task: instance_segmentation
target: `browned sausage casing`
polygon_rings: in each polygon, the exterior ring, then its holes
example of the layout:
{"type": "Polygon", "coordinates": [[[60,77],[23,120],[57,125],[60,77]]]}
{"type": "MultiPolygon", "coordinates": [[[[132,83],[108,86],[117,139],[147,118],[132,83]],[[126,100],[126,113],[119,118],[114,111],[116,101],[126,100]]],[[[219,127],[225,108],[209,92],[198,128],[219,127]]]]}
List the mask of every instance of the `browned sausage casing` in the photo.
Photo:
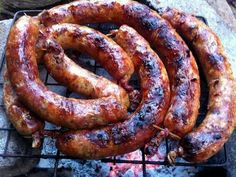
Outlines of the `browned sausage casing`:
{"type": "Polygon", "coordinates": [[[156,131],[153,127],[153,123],[157,125],[161,124],[166,113],[169,103],[169,85],[167,73],[163,64],[155,52],[150,47],[148,43],[133,29],[124,25],[118,32],[115,39],[119,45],[123,47],[133,61],[134,65],[139,72],[141,83],[142,100],[139,106],[135,112],[129,116],[129,119],[123,122],[97,130],[85,131],[70,131],[65,133],[58,137],[57,142],[57,148],[62,152],[69,155],[78,157],[82,159],[99,159],[104,157],[127,153],[142,147],[155,135],[156,131]]]}
{"type": "Polygon", "coordinates": [[[61,47],[66,48],[72,48],[84,52],[88,53],[106,68],[115,79],[119,80],[124,78],[129,79],[134,70],[133,63],[127,55],[120,46],[119,46],[113,41],[104,35],[99,32],[87,27],[73,24],[62,24],[58,25],[54,25],[46,30],[46,41],[48,49],[44,58],[44,63],[49,73],[60,83],[66,86],[73,91],[79,93],[96,98],[111,96],[113,96],[127,109],[129,105],[129,100],[128,95],[124,89],[116,84],[103,77],[94,74],[82,68],[68,58],[61,47]]]}
{"type": "Polygon", "coordinates": [[[122,120],[127,117],[127,110],[112,96],[97,99],[85,100],[80,100],[72,98],[66,98],[50,91],[42,82],[39,78],[38,68],[36,58],[35,47],[38,34],[38,21],[28,16],[22,16],[11,29],[7,44],[6,52],[7,66],[11,82],[15,89],[17,94],[22,102],[32,111],[45,120],[55,124],[73,129],[84,128],[90,128],[108,124],[122,120]]]}
{"type": "Polygon", "coordinates": [[[234,130],[235,114],[235,82],[230,65],[226,56],[225,55],[224,50],[219,38],[217,36],[209,27],[195,17],[175,9],[168,9],[162,16],[169,21],[178,32],[191,44],[197,55],[206,76],[209,88],[209,94],[208,111],[205,119],[198,128],[184,137],[181,143],[184,149],[184,155],[187,160],[195,162],[201,162],[208,159],[219,151],[230,136],[234,130]]]}
{"type": "Polygon", "coordinates": [[[9,78],[7,71],[7,68],[5,68],[4,78],[3,95],[4,106],[5,106],[7,116],[15,128],[16,128],[17,132],[24,136],[30,136],[37,131],[42,130],[44,127],[44,122],[40,121],[39,119],[35,118],[34,114],[31,112],[21,104],[18,98],[18,97],[13,89],[11,84],[9,78]]]}
{"type": "Polygon", "coordinates": [[[166,20],[162,19],[157,13],[146,6],[137,2],[128,0],[127,1],[121,0],[93,0],[89,1],[76,1],[68,4],[55,7],[49,10],[46,10],[39,14],[39,18],[44,25],[49,26],[58,23],[71,23],[84,24],[98,22],[114,22],[118,24],[126,24],[134,28],[149,41],[151,45],[153,45],[163,61],[167,69],[171,85],[171,104],[164,122],[165,126],[171,131],[181,136],[192,130],[195,124],[198,113],[199,106],[200,88],[198,69],[195,61],[190,51],[184,42],[166,20]]]}

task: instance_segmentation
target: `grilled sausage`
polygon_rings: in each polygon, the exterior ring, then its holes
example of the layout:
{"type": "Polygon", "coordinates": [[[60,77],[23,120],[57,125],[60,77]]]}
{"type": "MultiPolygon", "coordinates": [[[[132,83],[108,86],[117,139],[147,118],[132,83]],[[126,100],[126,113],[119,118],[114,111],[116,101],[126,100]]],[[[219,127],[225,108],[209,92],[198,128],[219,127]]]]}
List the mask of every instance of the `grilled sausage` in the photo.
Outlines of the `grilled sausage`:
{"type": "Polygon", "coordinates": [[[101,33],[90,28],[77,25],[69,24],[62,24],[58,25],[55,25],[47,29],[47,39],[46,39],[49,50],[47,52],[44,58],[44,63],[49,73],[60,83],[66,86],[73,91],[79,93],[96,98],[111,96],[113,96],[127,109],[129,105],[129,100],[128,95],[124,89],[115,84],[101,76],[100,77],[82,68],[68,58],[61,47],[66,48],[72,48],[84,52],[88,53],[106,68],[115,79],[119,80],[123,78],[129,79],[134,70],[132,61],[130,59],[126,54],[121,47],[120,47],[113,41],[101,33]]]}
{"type": "Polygon", "coordinates": [[[3,97],[4,106],[5,106],[6,113],[10,121],[16,129],[18,133],[19,133],[24,136],[30,136],[34,133],[44,128],[44,122],[43,122],[35,117],[35,115],[31,112],[24,106],[20,102],[17,95],[16,94],[12,87],[11,83],[10,83],[8,74],[6,68],[4,75],[3,97]]]}
{"type": "Polygon", "coordinates": [[[23,16],[15,23],[10,32],[7,44],[6,52],[7,66],[11,82],[20,100],[33,112],[34,112],[43,119],[58,125],[73,129],[84,128],[91,128],[123,120],[127,117],[127,110],[112,96],[97,99],[85,100],[80,100],[72,98],[66,98],[50,91],[42,82],[39,78],[39,75],[36,58],[35,47],[39,28],[38,21],[28,16],[23,16]]]}
{"type": "Polygon", "coordinates": [[[195,17],[175,9],[169,9],[161,16],[168,20],[178,32],[182,35],[184,39],[190,43],[198,57],[206,77],[209,89],[209,94],[208,111],[206,117],[199,127],[198,127],[192,132],[186,135],[181,142],[184,150],[184,155],[187,160],[194,162],[201,162],[207,160],[221,149],[232,133],[234,129],[235,118],[235,98],[235,82],[229,62],[225,55],[224,50],[219,38],[217,36],[209,27],[195,17]]]}
{"type": "Polygon", "coordinates": [[[121,0],[92,0],[88,1],[75,1],[68,4],[55,7],[49,10],[43,11],[38,17],[43,25],[48,26],[58,23],[72,23],[83,24],[99,22],[113,22],[119,24],[126,24],[136,29],[139,33],[145,37],[156,50],[165,64],[170,79],[171,87],[171,104],[164,123],[169,130],[178,135],[181,136],[192,130],[195,124],[199,108],[200,86],[198,70],[195,60],[190,51],[184,42],[166,20],[162,19],[157,13],[146,6],[137,2],[128,0],[127,1],[121,0]]]}
{"type": "Polygon", "coordinates": [[[101,129],[88,131],[87,130],[81,131],[68,131],[58,137],[56,144],[58,149],[63,153],[83,159],[99,159],[104,157],[116,155],[130,152],[142,147],[155,135],[156,131],[152,124],[158,125],[162,123],[165,114],[169,105],[169,86],[167,74],[163,64],[155,52],[150,47],[147,41],[138,34],[135,30],[128,27],[121,27],[115,38],[118,44],[124,48],[132,60],[136,69],[139,73],[141,84],[142,100],[139,106],[135,112],[129,116],[129,119],[123,122],[115,124],[101,129]]]}
{"type": "Polygon", "coordinates": [[[65,49],[69,49],[67,48],[78,50],[82,52],[86,53],[96,59],[96,61],[102,65],[114,79],[118,80],[118,82],[123,83],[127,82],[133,73],[134,69],[132,62],[123,50],[123,49],[105,35],[104,35],[98,31],[92,29],[87,27],[73,24],[59,24],[46,29],[47,38],[53,38],[65,49]]]}

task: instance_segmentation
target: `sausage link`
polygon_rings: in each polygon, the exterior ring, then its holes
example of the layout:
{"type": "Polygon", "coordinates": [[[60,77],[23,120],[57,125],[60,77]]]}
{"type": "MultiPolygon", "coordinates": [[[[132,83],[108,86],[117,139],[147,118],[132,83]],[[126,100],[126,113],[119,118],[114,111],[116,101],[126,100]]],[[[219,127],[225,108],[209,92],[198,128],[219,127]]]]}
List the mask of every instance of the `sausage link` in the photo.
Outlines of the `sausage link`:
{"type": "Polygon", "coordinates": [[[113,41],[104,35],[99,32],[87,27],[83,27],[78,25],[68,24],[63,24],[59,25],[55,25],[47,29],[47,37],[46,39],[49,50],[46,53],[44,59],[44,63],[47,69],[52,76],[60,83],[66,86],[73,91],[95,98],[105,97],[109,96],[113,96],[127,109],[129,105],[129,100],[128,95],[123,88],[100,76],[100,77],[82,68],[68,58],[61,47],[66,48],[72,48],[84,52],[88,53],[106,68],[114,78],[119,80],[125,77],[128,79],[134,71],[132,62],[125,52],[113,41]]]}
{"type": "Polygon", "coordinates": [[[165,126],[173,132],[181,136],[192,130],[195,124],[199,108],[200,86],[199,75],[197,65],[192,54],[184,42],[167,21],[160,17],[157,13],[146,6],[137,2],[128,0],[127,1],[121,0],[91,0],[89,1],[75,1],[68,4],[55,7],[49,10],[43,11],[38,17],[42,24],[46,26],[50,26],[57,23],[72,23],[83,24],[101,22],[113,22],[119,24],[126,24],[136,29],[142,36],[146,38],[155,49],[165,64],[170,79],[171,87],[171,105],[164,122],[165,126]]]}
{"type": "Polygon", "coordinates": [[[41,120],[36,118],[35,115],[22,105],[19,100],[18,97],[13,89],[11,84],[9,80],[9,76],[8,75],[6,67],[5,70],[4,77],[3,96],[3,100],[6,112],[7,115],[10,121],[16,129],[18,133],[19,133],[24,136],[30,136],[34,133],[44,128],[44,124],[41,120]]]}
{"type": "Polygon", "coordinates": [[[36,58],[35,47],[39,29],[38,21],[35,19],[28,16],[23,16],[15,23],[10,32],[7,44],[6,52],[7,66],[11,82],[14,87],[19,98],[30,110],[34,112],[40,117],[45,120],[61,126],[73,129],[90,128],[99,126],[123,120],[127,117],[127,110],[112,96],[97,99],[85,100],[80,100],[72,98],[66,98],[50,91],[42,82],[39,78],[38,68],[36,58]]]}
{"type": "Polygon", "coordinates": [[[53,25],[52,27],[46,29],[46,33],[48,33],[48,36],[53,38],[65,49],[71,48],[86,53],[95,58],[97,62],[101,64],[108,72],[112,77],[120,82],[128,81],[134,71],[133,63],[132,62],[122,48],[109,38],[105,35],[100,32],[85,26],[81,26],[73,24],[61,24],[57,25],[53,25]]]}
{"type": "Polygon", "coordinates": [[[104,157],[127,153],[142,147],[155,135],[156,131],[152,124],[158,125],[162,123],[168,107],[169,103],[170,94],[168,77],[165,68],[163,64],[155,52],[150,47],[147,41],[143,38],[133,29],[127,27],[121,28],[115,38],[119,45],[123,47],[132,60],[137,71],[138,70],[141,81],[142,100],[139,106],[135,112],[129,116],[129,119],[123,122],[115,124],[101,129],[88,131],[87,130],[81,131],[68,131],[58,137],[56,144],[58,149],[63,153],[83,159],[99,159],[104,157]],[[127,31],[123,30],[124,28],[129,30],[127,31]]]}
{"type": "Polygon", "coordinates": [[[218,152],[229,138],[233,131],[236,117],[235,108],[236,108],[235,99],[236,101],[235,92],[235,80],[233,76],[231,67],[226,56],[225,55],[224,50],[219,38],[217,36],[209,27],[192,15],[181,12],[175,9],[167,9],[167,11],[161,16],[170,22],[177,31],[182,35],[185,40],[189,42],[197,55],[206,77],[209,88],[209,94],[208,111],[206,117],[199,127],[198,127],[192,132],[186,135],[183,139],[181,143],[184,149],[184,155],[187,160],[195,162],[201,162],[206,160],[218,152]]]}

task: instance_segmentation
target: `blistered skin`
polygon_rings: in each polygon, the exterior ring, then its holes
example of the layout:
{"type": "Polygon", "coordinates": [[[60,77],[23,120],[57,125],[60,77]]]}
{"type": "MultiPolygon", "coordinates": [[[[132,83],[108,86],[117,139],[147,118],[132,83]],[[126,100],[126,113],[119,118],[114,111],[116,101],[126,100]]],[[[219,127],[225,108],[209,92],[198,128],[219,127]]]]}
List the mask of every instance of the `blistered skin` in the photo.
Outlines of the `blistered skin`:
{"type": "Polygon", "coordinates": [[[17,132],[24,136],[30,136],[34,133],[44,128],[44,122],[39,119],[38,120],[32,112],[31,112],[24,106],[22,104],[19,100],[18,97],[12,87],[11,83],[10,83],[8,74],[6,70],[7,70],[6,68],[4,75],[3,97],[3,100],[7,116],[15,128],[16,128],[17,132]]]}
{"type": "Polygon", "coordinates": [[[175,9],[168,9],[162,16],[169,21],[178,32],[191,44],[197,55],[203,69],[208,82],[209,92],[208,112],[204,120],[199,127],[198,127],[192,132],[186,135],[183,139],[181,143],[184,149],[184,155],[187,160],[195,162],[201,162],[207,160],[221,149],[232,133],[234,129],[235,117],[236,119],[235,112],[235,80],[232,73],[231,67],[227,58],[225,55],[224,50],[219,38],[217,36],[211,29],[202,22],[193,16],[179,11],[175,9]]]}
{"type": "Polygon", "coordinates": [[[98,159],[106,157],[130,152],[142,147],[155,135],[156,131],[153,125],[158,125],[162,123],[168,107],[170,95],[169,84],[167,73],[163,64],[155,52],[150,47],[148,43],[135,30],[128,27],[121,27],[115,38],[116,42],[123,47],[133,61],[135,68],[139,73],[141,84],[142,100],[139,106],[135,112],[129,116],[128,120],[101,129],[88,131],[70,131],[65,133],[58,137],[56,145],[60,151],[68,155],[75,156],[82,159],[98,159]],[[127,31],[124,29],[130,29],[127,31]],[[124,47],[128,45],[130,47],[124,47]]]}
{"type": "Polygon", "coordinates": [[[84,24],[98,22],[113,22],[119,24],[126,24],[136,29],[142,36],[146,38],[155,49],[165,64],[170,79],[171,87],[171,104],[164,123],[167,128],[174,133],[180,136],[182,136],[193,129],[197,117],[199,106],[200,88],[199,75],[197,66],[194,57],[184,42],[167,21],[160,17],[157,13],[146,6],[137,2],[128,0],[92,0],[88,1],[82,0],[80,1],[75,1],[68,4],[55,7],[49,10],[45,10],[38,16],[42,24],[48,26],[58,23],[71,23],[84,24]]]}
{"type": "Polygon", "coordinates": [[[127,109],[129,105],[129,100],[128,95],[123,88],[103,77],[94,74],[80,67],[66,56],[61,46],[64,48],[71,48],[88,53],[110,72],[109,72],[114,78],[119,80],[125,77],[127,79],[130,77],[134,70],[133,63],[121,47],[101,33],[90,28],[72,24],[61,24],[59,25],[55,25],[47,29],[44,35],[46,35],[47,46],[48,50],[44,58],[44,64],[51,75],[60,83],[66,86],[73,91],[79,93],[96,98],[111,96],[113,96],[127,109]]]}
{"type": "Polygon", "coordinates": [[[38,68],[36,58],[35,47],[38,34],[38,21],[28,16],[23,16],[15,23],[10,32],[7,44],[6,52],[7,66],[11,82],[20,100],[33,112],[45,120],[53,123],[57,125],[73,129],[90,128],[108,124],[126,119],[127,111],[113,96],[98,99],[84,100],[63,97],[52,92],[45,86],[39,78],[38,68]]]}

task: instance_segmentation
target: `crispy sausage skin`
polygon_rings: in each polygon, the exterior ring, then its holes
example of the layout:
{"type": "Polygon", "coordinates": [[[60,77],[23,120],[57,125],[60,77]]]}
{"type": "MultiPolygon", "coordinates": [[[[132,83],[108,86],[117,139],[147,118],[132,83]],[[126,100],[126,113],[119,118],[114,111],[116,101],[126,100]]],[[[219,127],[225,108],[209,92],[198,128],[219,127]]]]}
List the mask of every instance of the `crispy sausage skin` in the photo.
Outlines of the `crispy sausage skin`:
{"type": "Polygon", "coordinates": [[[198,127],[192,132],[186,135],[183,139],[181,143],[184,149],[184,155],[187,160],[195,162],[201,162],[208,159],[219,151],[230,136],[234,130],[235,116],[235,80],[232,73],[231,67],[226,56],[225,55],[224,50],[219,38],[217,36],[209,27],[192,15],[181,12],[175,9],[168,9],[162,16],[163,18],[167,19],[180,34],[191,44],[197,55],[207,79],[209,90],[209,94],[208,111],[206,117],[199,127],[198,127]]]}
{"type": "Polygon", "coordinates": [[[142,100],[139,106],[135,112],[129,116],[129,119],[123,122],[115,124],[101,129],[88,131],[87,130],[79,131],[68,131],[58,137],[56,145],[59,150],[63,153],[83,159],[99,159],[104,157],[127,153],[142,147],[155,135],[156,131],[153,127],[153,123],[157,125],[161,124],[168,108],[170,95],[168,77],[165,68],[163,64],[155,52],[150,47],[147,41],[143,38],[133,29],[126,26],[121,27],[115,38],[118,44],[123,47],[133,61],[136,70],[138,70],[141,82],[142,100]]]}
{"type": "Polygon", "coordinates": [[[18,133],[19,133],[24,136],[30,136],[34,133],[44,128],[44,122],[41,121],[35,117],[35,115],[22,105],[19,100],[18,97],[13,89],[8,76],[7,69],[5,68],[4,78],[3,95],[3,99],[6,112],[7,115],[10,121],[16,129],[18,133]]]}
{"type": "Polygon", "coordinates": [[[7,67],[11,82],[19,98],[31,111],[36,113],[40,117],[45,120],[61,126],[73,129],[90,128],[99,126],[123,120],[127,117],[127,110],[112,96],[97,99],[85,100],[80,100],[72,98],[66,98],[50,91],[42,82],[39,78],[38,68],[36,58],[35,47],[39,29],[39,25],[37,20],[28,16],[22,16],[15,24],[12,28],[9,35],[6,51],[7,67]]]}
{"type": "Polygon", "coordinates": [[[97,31],[87,27],[71,24],[62,24],[58,25],[54,25],[46,30],[48,34],[44,34],[47,36],[47,47],[48,49],[44,58],[44,63],[47,69],[52,76],[60,83],[66,86],[73,91],[79,93],[96,98],[111,96],[111,95],[115,97],[126,109],[129,105],[129,100],[128,95],[123,88],[100,76],[100,77],[82,68],[75,63],[66,56],[61,46],[64,48],[72,48],[84,52],[88,53],[94,58],[103,66],[107,69],[114,78],[118,80],[124,78],[128,79],[134,71],[133,63],[121,47],[117,45],[114,41],[97,31]]]}
{"type": "Polygon", "coordinates": [[[167,128],[174,133],[182,136],[193,129],[198,114],[200,91],[200,85],[198,69],[195,60],[187,46],[184,42],[167,21],[160,17],[157,13],[146,6],[137,2],[128,0],[92,0],[88,1],[83,0],[79,1],[75,1],[68,4],[55,7],[49,10],[43,11],[38,17],[43,25],[48,26],[59,23],[71,23],[84,24],[98,22],[113,22],[119,24],[126,24],[136,29],[142,36],[146,38],[155,49],[165,64],[170,79],[171,87],[171,104],[164,123],[167,128]]]}

